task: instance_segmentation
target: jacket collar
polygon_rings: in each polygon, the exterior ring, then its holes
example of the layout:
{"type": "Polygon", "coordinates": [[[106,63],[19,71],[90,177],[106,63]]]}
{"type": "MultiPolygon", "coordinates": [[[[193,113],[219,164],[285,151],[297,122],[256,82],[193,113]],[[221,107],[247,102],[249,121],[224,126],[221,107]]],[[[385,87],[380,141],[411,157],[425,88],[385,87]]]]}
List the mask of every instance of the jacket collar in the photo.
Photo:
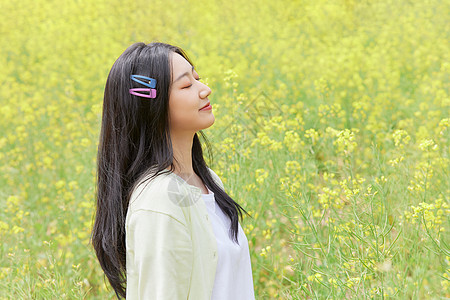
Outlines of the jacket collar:
{"type": "Polygon", "coordinates": [[[197,196],[200,197],[202,193],[202,190],[199,188],[186,182],[184,179],[175,173],[173,172],[167,172],[168,176],[172,176],[174,178],[181,184],[186,188],[188,189],[197,196]]]}

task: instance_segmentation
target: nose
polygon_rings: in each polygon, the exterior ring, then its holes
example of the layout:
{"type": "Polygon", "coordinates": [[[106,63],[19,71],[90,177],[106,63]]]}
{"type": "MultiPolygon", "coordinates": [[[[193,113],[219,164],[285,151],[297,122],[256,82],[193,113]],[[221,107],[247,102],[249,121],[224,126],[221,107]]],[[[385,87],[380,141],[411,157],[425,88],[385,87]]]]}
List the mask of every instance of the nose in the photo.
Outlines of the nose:
{"type": "Polygon", "coordinates": [[[204,86],[204,87],[200,92],[200,96],[201,98],[205,98],[209,96],[210,95],[212,91],[211,90],[207,85],[203,84],[204,86]]]}

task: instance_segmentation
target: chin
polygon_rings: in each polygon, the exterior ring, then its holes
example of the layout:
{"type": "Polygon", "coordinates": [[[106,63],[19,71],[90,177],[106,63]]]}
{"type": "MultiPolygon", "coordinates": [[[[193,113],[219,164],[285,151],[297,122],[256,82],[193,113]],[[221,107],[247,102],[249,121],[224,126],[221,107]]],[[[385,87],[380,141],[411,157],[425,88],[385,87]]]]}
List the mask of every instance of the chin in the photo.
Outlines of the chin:
{"type": "Polygon", "coordinates": [[[211,117],[210,121],[206,123],[205,121],[205,126],[201,129],[205,129],[208,128],[214,124],[215,120],[215,119],[214,115],[211,114],[212,117],[211,117]]]}

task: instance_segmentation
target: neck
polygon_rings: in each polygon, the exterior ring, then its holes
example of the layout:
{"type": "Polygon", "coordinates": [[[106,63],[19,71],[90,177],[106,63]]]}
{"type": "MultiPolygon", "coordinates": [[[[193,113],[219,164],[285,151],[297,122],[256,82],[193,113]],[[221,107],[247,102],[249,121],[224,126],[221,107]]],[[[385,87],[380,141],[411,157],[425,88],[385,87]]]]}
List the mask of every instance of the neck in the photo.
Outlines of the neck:
{"type": "Polygon", "coordinates": [[[194,175],[194,172],[192,164],[192,152],[193,138],[195,133],[179,132],[171,132],[171,138],[174,156],[175,173],[184,175],[188,177],[194,175]]]}

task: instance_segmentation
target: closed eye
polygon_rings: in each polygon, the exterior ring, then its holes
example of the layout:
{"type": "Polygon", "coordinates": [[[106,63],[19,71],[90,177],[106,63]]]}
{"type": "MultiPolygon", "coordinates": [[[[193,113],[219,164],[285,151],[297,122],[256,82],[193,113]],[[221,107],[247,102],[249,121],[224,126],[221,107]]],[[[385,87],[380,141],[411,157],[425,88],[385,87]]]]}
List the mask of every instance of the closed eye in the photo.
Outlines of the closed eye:
{"type": "MultiPolygon", "coordinates": [[[[181,88],[183,89],[188,88],[192,86],[192,84],[191,85],[181,88]]],[[[195,79],[198,81],[200,81],[201,78],[197,78],[199,79],[195,79]]]]}

